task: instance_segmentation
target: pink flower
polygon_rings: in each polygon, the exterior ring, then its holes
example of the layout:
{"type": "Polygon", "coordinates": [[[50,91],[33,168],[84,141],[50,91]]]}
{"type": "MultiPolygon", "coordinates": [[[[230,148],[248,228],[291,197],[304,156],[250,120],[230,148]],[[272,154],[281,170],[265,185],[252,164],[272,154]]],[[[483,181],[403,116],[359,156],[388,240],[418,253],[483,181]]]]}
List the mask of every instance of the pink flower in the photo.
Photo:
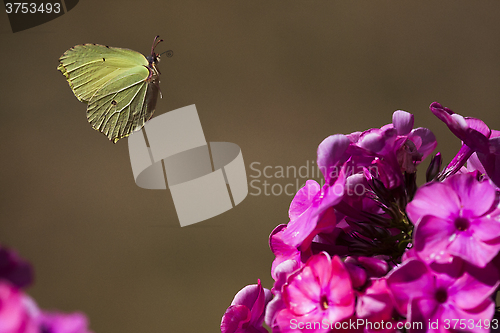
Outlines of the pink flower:
{"type": "Polygon", "coordinates": [[[92,333],[88,328],[88,321],[85,315],[81,313],[65,313],[44,311],[39,309],[35,301],[21,291],[8,283],[0,282],[0,333],[92,333]]]}
{"type": "Polygon", "coordinates": [[[368,279],[375,277],[376,278],[381,277],[385,275],[389,269],[388,265],[386,261],[382,259],[374,257],[355,256],[350,256],[345,259],[344,263],[350,275],[353,288],[359,288],[364,286],[368,279]]]}
{"type": "Polygon", "coordinates": [[[272,298],[271,292],[261,286],[260,280],[258,280],[258,284],[246,286],[236,294],[230,306],[226,311],[222,319],[221,326],[221,333],[267,333],[266,329],[262,327],[266,306],[272,298]]]}
{"type": "Polygon", "coordinates": [[[488,150],[489,142],[488,138],[490,137],[491,131],[485,123],[478,118],[464,117],[443,106],[437,102],[433,102],[429,107],[433,114],[446,124],[452,133],[455,135],[467,145],[470,149],[475,150],[486,151],[488,150]]]}
{"type": "Polygon", "coordinates": [[[327,137],[319,146],[317,152],[317,164],[324,176],[326,184],[339,183],[340,173],[345,177],[345,194],[340,202],[335,202],[335,210],[356,221],[362,221],[366,219],[360,210],[364,212],[379,215],[383,214],[379,204],[373,199],[372,192],[385,202],[391,201],[395,193],[405,192],[411,197],[417,184],[413,184],[417,165],[434,150],[437,144],[435,137],[431,131],[425,128],[419,128],[413,129],[414,121],[413,115],[407,112],[399,110],[393,113],[393,122],[379,129],[375,128],[360,132],[355,132],[348,135],[337,134],[327,137]],[[343,174],[339,170],[344,170],[343,174]]]}
{"type": "Polygon", "coordinates": [[[30,299],[8,282],[0,281],[0,333],[40,333],[31,306],[30,299]]]}
{"type": "MultiPolygon", "coordinates": [[[[301,263],[301,252],[295,246],[287,244],[283,239],[284,233],[286,229],[286,225],[283,224],[276,227],[271,233],[269,239],[269,245],[271,250],[275,256],[271,269],[271,274],[274,280],[278,283],[282,280],[278,290],[281,290],[281,285],[283,285],[286,280],[286,276],[284,277],[282,273],[283,269],[282,268],[278,270],[276,269],[284,262],[288,262],[289,267],[292,261],[294,266],[299,266],[301,263]],[[280,271],[280,274],[276,273],[280,271]]],[[[274,288],[272,289],[276,288],[276,284],[274,288]]]]}
{"type": "Polygon", "coordinates": [[[21,258],[13,251],[0,246],[0,333],[91,333],[87,327],[88,325],[86,315],[79,313],[74,313],[68,314],[44,311],[39,309],[35,301],[18,289],[28,286],[33,281],[33,271],[32,267],[28,262],[21,258]]]}
{"type": "MultiPolygon", "coordinates": [[[[362,172],[363,167],[369,167],[376,158],[384,160],[388,170],[383,171],[387,173],[394,173],[402,171],[412,173],[416,171],[416,166],[434,150],[437,144],[434,134],[429,129],[423,128],[413,129],[414,121],[414,116],[406,111],[398,110],[393,113],[393,122],[379,129],[375,128],[362,132],[356,132],[349,135],[336,134],[325,139],[318,147],[318,165],[328,183],[335,179],[341,166],[349,160],[353,164],[352,173],[348,171],[347,176],[362,172]]],[[[396,178],[392,184],[384,184],[389,188],[399,185],[402,180],[396,178]]]]}
{"type": "Polygon", "coordinates": [[[308,249],[313,239],[318,233],[327,231],[331,232],[334,228],[336,223],[335,215],[332,207],[342,199],[345,181],[343,170],[332,186],[325,184],[322,189],[319,184],[313,180],[308,180],[305,186],[299,190],[292,201],[289,211],[290,222],[288,224],[281,237],[282,241],[290,246],[306,250],[308,249]]]}
{"type": "Polygon", "coordinates": [[[265,323],[271,328],[273,333],[280,333],[279,327],[276,318],[276,314],[285,307],[284,303],[282,299],[282,288],[286,281],[289,275],[301,268],[303,265],[300,261],[292,260],[287,260],[282,262],[275,267],[273,266],[272,274],[275,281],[274,285],[271,291],[274,296],[272,300],[268,303],[265,312],[265,323]]]}
{"type": "MultiPolygon", "coordinates": [[[[366,327],[365,331],[370,332],[381,332],[383,328],[391,327],[392,328],[396,328],[396,321],[393,320],[395,308],[395,306],[391,292],[387,285],[387,282],[385,278],[372,280],[372,283],[361,296],[357,298],[356,314],[358,318],[364,319],[368,322],[379,324],[381,329],[377,330],[372,328],[366,327]],[[386,324],[391,322],[391,326],[386,324]],[[381,323],[386,323],[385,325],[381,323]]],[[[394,331],[394,329],[389,329],[385,331],[394,331]]]]}
{"type": "Polygon", "coordinates": [[[42,333],[92,333],[88,328],[88,320],[86,316],[82,313],[74,312],[76,313],[68,313],[52,312],[42,311],[37,319],[39,324],[42,329],[42,333]]]}
{"type": "Polygon", "coordinates": [[[395,128],[397,131],[397,138],[395,141],[395,147],[394,147],[398,163],[403,171],[411,173],[416,172],[416,166],[430,154],[437,147],[437,142],[433,133],[428,128],[419,128],[413,129],[414,121],[414,115],[402,110],[398,110],[393,113],[393,123],[382,127],[382,129],[389,128],[395,128]]]}
{"type": "MultiPolygon", "coordinates": [[[[467,161],[467,171],[473,171],[477,170],[483,175],[485,175],[489,178],[495,183],[497,187],[500,187],[500,154],[483,154],[480,152],[474,152],[471,156],[467,161]]],[[[494,140],[498,140],[500,137],[500,131],[495,130],[491,130],[490,141],[494,140]]]]}
{"type": "MultiPolygon", "coordinates": [[[[490,266],[480,268],[467,264],[459,259],[455,259],[452,264],[442,265],[434,265],[432,269],[420,260],[410,259],[387,276],[387,283],[395,300],[398,310],[402,315],[406,316],[410,323],[424,322],[422,332],[434,331],[426,323],[439,321],[439,327],[433,328],[438,332],[446,332],[446,321],[453,325],[452,319],[462,319],[466,322],[474,321],[474,323],[483,322],[487,319],[491,321],[494,311],[494,303],[491,298],[498,285],[498,275],[495,269],[490,266]]],[[[487,332],[484,326],[475,325],[466,328],[472,332],[487,332]]],[[[409,333],[418,331],[409,329],[409,333]]]]}
{"type": "Polygon", "coordinates": [[[500,211],[497,200],[495,187],[488,180],[478,181],[475,173],[453,175],[441,183],[437,182],[429,183],[418,190],[413,201],[407,205],[407,212],[410,219],[416,226],[414,239],[415,251],[420,258],[425,261],[449,262],[453,256],[457,256],[475,265],[483,267],[494,258],[500,249],[500,211]]]}
{"type": "Polygon", "coordinates": [[[476,118],[464,117],[434,101],[430,106],[431,111],[441,120],[446,124],[453,134],[463,141],[463,145],[455,157],[440,175],[439,179],[443,179],[457,172],[471,156],[475,152],[484,170],[492,181],[500,188],[500,132],[490,130],[484,122],[476,118]]]}
{"type": "Polygon", "coordinates": [[[29,286],[33,281],[33,269],[30,263],[23,259],[14,251],[10,249],[4,247],[0,245],[0,280],[3,279],[8,281],[14,285],[19,288],[23,288],[29,286]]]}
{"type": "Polygon", "coordinates": [[[282,296],[285,308],[278,313],[276,320],[282,333],[311,331],[307,329],[316,323],[314,332],[320,333],[329,331],[322,323],[330,323],[339,322],[351,316],[354,312],[354,295],[348,271],[338,256],[331,258],[327,253],[323,252],[309,258],[304,267],[290,276],[287,282],[283,287],[282,296]]]}
{"type": "Polygon", "coordinates": [[[40,314],[39,320],[40,324],[44,331],[42,332],[53,333],[91,333],[88,329],[88,319],[84,314],[76,312],[74,313],[69,313],[45,312],[45,311],[40,314]]]}

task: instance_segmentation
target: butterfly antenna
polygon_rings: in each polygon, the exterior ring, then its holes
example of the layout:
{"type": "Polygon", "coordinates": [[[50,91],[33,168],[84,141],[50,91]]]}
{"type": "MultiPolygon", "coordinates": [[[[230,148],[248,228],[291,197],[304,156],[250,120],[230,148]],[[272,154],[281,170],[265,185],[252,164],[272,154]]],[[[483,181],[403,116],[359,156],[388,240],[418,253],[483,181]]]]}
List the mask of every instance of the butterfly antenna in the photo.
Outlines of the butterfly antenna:
{"type": "Polygon", "coordinates": [[[151,54],[154,54],[154,50],[156,47],[160,42],[163,42],[163,39],[159,39],[158,40],[159,36],[158,34],[154,39],[152,47],[151,54]]]}

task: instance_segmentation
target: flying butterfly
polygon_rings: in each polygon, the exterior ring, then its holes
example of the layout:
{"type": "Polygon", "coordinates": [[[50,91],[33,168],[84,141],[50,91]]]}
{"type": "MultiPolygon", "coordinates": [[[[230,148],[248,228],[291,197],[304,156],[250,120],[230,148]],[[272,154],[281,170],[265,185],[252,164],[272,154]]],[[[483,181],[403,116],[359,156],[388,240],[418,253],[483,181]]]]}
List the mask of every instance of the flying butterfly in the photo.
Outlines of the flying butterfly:
{"type": "MultiPolygon", "coordinates": [[[[87,104],[87,119],[94,129],[100,131],[115,143],[120,139],[128,136],[133,132],[141,129],[154,113],[158,95],[160,93],[159,82],[160,72],[157,66],[160,60],[160,55],[154,52],[157,45],[164,40],[156,36],[151,49],[151,54],[146,57],[138,52],[128,49],[112,47],[96,44],[90,44],[76,45],[65,52],[59,59],[60,64],[57,69],[65,76],[71,88],[78,100],[87,104]]],[[[171,51],[167,51],[167,56],[171,56],[171,51]]]]}

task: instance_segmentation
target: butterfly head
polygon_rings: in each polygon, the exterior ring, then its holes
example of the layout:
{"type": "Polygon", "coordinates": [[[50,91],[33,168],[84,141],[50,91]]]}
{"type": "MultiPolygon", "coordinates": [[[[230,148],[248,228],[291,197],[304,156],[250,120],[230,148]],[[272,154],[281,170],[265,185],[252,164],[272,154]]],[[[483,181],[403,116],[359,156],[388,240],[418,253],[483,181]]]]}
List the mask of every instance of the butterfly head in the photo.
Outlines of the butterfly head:
{"type": "Polygon", "coordinates": [[[146,57],[146,58],[150,64],[158,64],[160,61],[160,54],[155,53],[154,51],[156,47],[159,43],[163,41],[163,39],[159,39],[159,35],[157,35],[154,39],[151,50],[151,55],[146,57]]]}

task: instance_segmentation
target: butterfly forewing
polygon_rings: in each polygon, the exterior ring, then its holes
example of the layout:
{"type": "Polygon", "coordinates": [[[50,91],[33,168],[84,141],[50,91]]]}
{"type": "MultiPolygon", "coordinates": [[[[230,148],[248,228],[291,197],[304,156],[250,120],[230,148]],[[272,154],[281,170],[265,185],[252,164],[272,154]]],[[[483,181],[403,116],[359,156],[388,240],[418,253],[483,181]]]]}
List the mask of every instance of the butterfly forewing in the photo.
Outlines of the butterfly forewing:
{"type": "Polygon", "coordinates": [[[82,101],[88,102],[94,93],[108,81],[114,77],[131,68],[138,66],[147,66],[149,61],[141,54],[132,50],[111,47],[95,44],[85,44],[83,45],[78,45],[66,51],[60,59],[61,64],[59,68],[67,78],[77,98],[82,101]]]}

